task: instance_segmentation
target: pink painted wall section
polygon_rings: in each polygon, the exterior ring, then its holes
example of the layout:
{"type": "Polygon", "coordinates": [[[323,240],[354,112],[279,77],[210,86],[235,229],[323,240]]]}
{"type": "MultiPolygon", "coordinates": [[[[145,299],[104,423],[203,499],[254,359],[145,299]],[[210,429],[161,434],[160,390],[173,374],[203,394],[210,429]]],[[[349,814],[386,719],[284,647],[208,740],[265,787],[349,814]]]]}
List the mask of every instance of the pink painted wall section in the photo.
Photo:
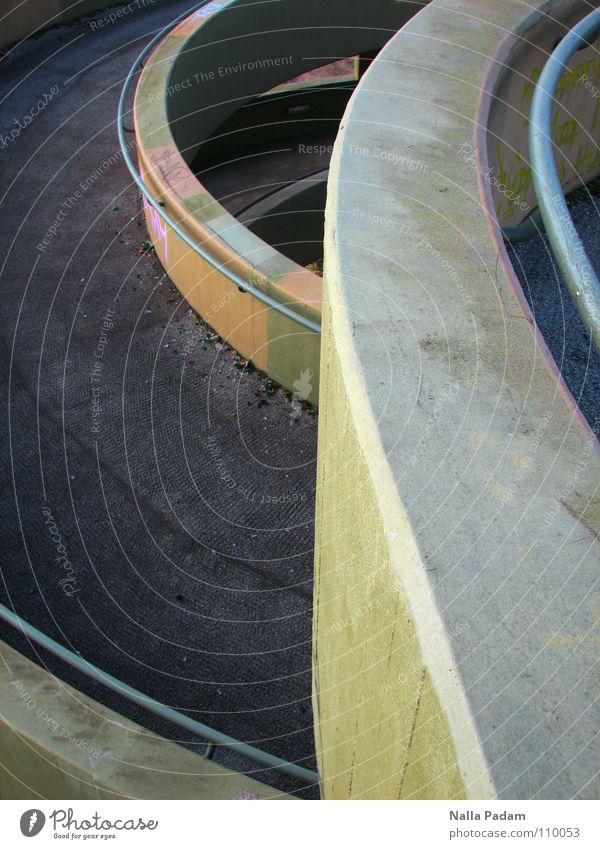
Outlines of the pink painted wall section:
{"type": "Polygon", "coordinates": [[[149,204],[145,197],[143,197],[143,203],[148,229],[152,239],[155,250],[163,263],[168,263],[168,245],[167,224],[161,217],[156,209],[149,204]]]}

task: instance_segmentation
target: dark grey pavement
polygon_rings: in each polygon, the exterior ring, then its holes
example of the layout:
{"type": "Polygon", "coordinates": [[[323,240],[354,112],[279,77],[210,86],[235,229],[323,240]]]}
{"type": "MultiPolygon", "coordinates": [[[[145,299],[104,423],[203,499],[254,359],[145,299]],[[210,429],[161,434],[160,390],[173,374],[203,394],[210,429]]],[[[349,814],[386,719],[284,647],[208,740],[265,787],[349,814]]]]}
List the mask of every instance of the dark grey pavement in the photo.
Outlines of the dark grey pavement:
{"type": "MultiPolygon", "coordinates": [[[[198,321],[166,279],[151,250],[145,250],[140,198],[118,152],[115,119],[120,86],[135,57],[157,29],[193,4],[157,1],[100,30],[85,21],[52,30],[21,45],[1,62],[0,239],[3,411],[2,600],[45,632],[124,681],[218,729],[314,769],[311,675],[312,552],[317,418],[306,410],[293,422],[291,400],[236,364],[234,353],[198,321]],[[23,130],[23,119],[45,94],[47,103],[23,130]]],[[[86,692],[175,740],[183,734],[82,678],[48,655],[40,655],[41,663],[86,692]]],[[[38,655],[16,632],[2,626],[1,637],[29,656],[38,655]]],[[[291,791],[297,784],[260,769],[254,774],[291,791]]],[[[219,749],[216,759],[247,770],[250,764],[219,749]]],[[[185,744],[204,748],[184,735],[185,744]]]]}

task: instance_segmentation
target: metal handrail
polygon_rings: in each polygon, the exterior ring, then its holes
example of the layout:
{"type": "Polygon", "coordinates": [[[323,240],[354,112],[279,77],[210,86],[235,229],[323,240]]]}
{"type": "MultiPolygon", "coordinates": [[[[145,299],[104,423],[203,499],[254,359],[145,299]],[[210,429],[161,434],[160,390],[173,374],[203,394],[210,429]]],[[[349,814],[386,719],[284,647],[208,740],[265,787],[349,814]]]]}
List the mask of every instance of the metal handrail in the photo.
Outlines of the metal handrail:
{"type": "Polygon", "coordinates": [[[114,677],[63,646],[26,621],[10,610],[4,605],[0,603],[0,618],[10,625],[22,631],[25,636],[73,667],[113,691],[157,715],[214,744],[233,750],[253,761],[291,776],[305,784],[318,785],[319,777],[315,772],[267,753],[209,727],[165,705],[114,677]]]}
{"type": "Polygon", "coordinates": [[[555,101],[555,91],[570,58],[580,47],[587,46],[600,30],[600,9],[596,9],[579,22],[559,43],[545,65],[535,88],[530,116],[529,137],[529,147],[534,186],[537,195],[540,212],[550,244],[571,296],[596,349],[600,354],[600,283],[579,236],[566,203],[555,165],[552,135],[552,108],[555,101]]]}
{"type": "Polygon", "coordinates": [[[235,284],[239,289],[251,295],[266,305],[315,333],[321,334],[321,326],[274,299],[230,270],[197,244],[174,220],[154,198],[138,171],[129,154],[128,147],[125,137],[124,117],[125,103],[130,87],[140,65],[158,43],[176,26],[195,11],[205,5],[205,1],[197,4],[163,28],[146,46],[139,55],[127,75],[119,100],[117,116],[117,130],[122,156],[135,182],[148,203],[185,243],[205,261],[235,284]]]}

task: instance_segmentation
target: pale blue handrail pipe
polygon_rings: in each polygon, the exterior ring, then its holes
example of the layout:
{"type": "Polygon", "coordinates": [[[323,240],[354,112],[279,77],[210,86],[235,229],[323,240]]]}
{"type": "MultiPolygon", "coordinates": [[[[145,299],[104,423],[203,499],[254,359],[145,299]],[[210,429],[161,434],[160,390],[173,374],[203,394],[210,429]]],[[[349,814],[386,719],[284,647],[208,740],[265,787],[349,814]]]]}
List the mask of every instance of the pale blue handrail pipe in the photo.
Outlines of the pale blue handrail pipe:
{"type": "Polygon", "coordinates": [[[533,95],[529,129],[529,149],[533,180],[541,216],[552,250],[569,291],[596,349],[600,354],[600,283],[573,222],[563,194],[554,159],[555,146],[552,139],[552,110],[555,103],[555,92],[571,57],[579,48],[592,42],[600,30],[600,9],[596,9],[579,22],[559,43],[544,66],[533,95]]]}
{"type": "Polygon", "coordinates": [[[130,154],[125,135],[127,131],[124,122],[126,103],[135,75],[147,57],[162,39],[181,22],[195,11],[206,5],[206,0],[194,5],[163,28],[143,49],[135,61],[125,79],[119,100],[117,115],[117,131],[122,157],[135,183],[148,203],[186,245],[194,251],[206,262],[235,284],[239,290],[249,294],[270,308],[317,334],[321,334],[321,325],[297,312],[287,305],[276,300],[229,269],[221,263],[209,252],[196,243],[166,211],[154,197],[139,172],[130,154]]]}
{"type": "Polygon", "coordinates": [[[0,618],[24,634],[27,638],[53,654],[68,665],[95,680],[104,686],[166,720],[208,741],[212,744],[227,748],[255,762],[288,775],[302,782],[302,786],[318,784],[318,774],[295,763],[289,762],[254,747],[211,728],[196,720],[169,707],[114,677],[60,644],[13,612],[4,605],[0,603],[0,618]]]}

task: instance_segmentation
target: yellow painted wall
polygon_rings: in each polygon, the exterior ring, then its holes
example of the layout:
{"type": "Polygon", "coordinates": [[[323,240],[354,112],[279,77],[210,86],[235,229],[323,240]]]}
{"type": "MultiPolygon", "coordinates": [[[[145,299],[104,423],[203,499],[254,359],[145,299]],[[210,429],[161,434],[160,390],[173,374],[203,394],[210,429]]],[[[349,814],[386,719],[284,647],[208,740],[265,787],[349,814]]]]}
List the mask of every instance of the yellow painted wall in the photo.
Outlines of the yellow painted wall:
{"type": "Polygon", "coordinates": [[[372,798],[377,799],[438,798],[459,799],[467,796],[445,716],[421,655],[407,599],[391,561],[379,500],[366,460],[357,439],[356,427],[347,400],[347,390],[340,362],[348,352],[340,354],[332,331],[331,310],[325,307],[322,346],[321,398],[317,479],[314,641],[314,702],[319,769],[324,799],[372,798]]]}

